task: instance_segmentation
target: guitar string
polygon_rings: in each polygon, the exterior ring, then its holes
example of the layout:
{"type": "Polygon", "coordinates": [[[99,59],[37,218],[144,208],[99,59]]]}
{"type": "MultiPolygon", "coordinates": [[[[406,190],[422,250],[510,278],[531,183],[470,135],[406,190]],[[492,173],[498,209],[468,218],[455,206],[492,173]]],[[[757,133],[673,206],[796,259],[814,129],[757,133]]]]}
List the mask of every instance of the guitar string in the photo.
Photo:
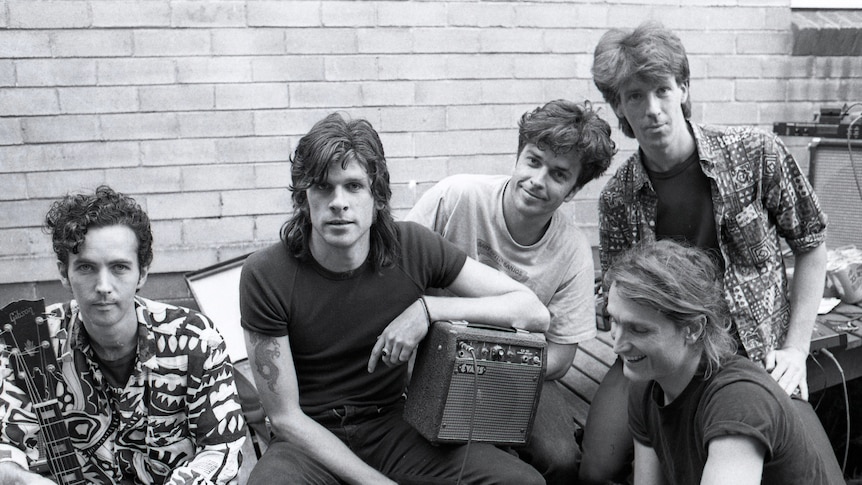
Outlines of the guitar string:
{"type": "MultiPolygon", "coordinates": [[[[56,393],[56,382],[52,383],[52,372],[47,365],[45,352],[38,352],[39,358],[42,364],[40,369],[45,377],[46,395],[55,396],[54,398],[57,402],[57,412],[61,414],[55,418],[61,421],[64,420],[56,393]]],[[[74,455],[75,450],[71,446],[71,442],[66,434],[64,445],[70,448],[60,457],[53,459],[61,465],[64,472],[74,467],[80,466],[74,455]]],[[[47,344],[46,352],[52,352],[56,361],[56,355],[50,341],[50,333],[48,334],[47,339],[43,340],[41,333],[42,328],[47,329],[48,323],[45,313],[36,318],[36,330],[39,346],[47,344]]],[[[50,426],[51,432],[50,438],[53,442],[57,442],[60,437],[52,435],[57,429],[50,426]]],[[[66,482],[66,474],[62,477],[55,477],[59,480],[66,482]]]]}
{"type": "MultiPolygon", "coordinates": [[[[28,393],[33,401],[34,409],[37,419],[40,417],[39,411],[35,407],[36,404],[40,404],[42,400],[32,376],[29,372],[21,354],[12,351],[12,354],[15,358],[18,365],[19,369],[23,369],[21,373],[28,393]]],[[[50,425],[41,430],[46,436],[50,443],[56,442],[56,438],[50,425]]],[[[60,459],[52,457],[52,454],[46,452],[46,457],[48,461],[54,464],[56,469],[60,469],[61,464],[60,459]]],[[[16,340],[14,336],[11,337],[16,340]]],[[[16,346],[18,345],[16,341],[16,346]]],[[[59,477],[54,477],[60,479],[59,477]]]]}
{"type": "MultiPolygon", "coordinates": [[[[56,389],[57,383],[63,378],[59,376],[59,366],[61,365],[56,355],[55,350],[50,342],[50,330],[45,341],[48,346],[47,351],[52,353],[55,362],[53,372],[46,363],[46,353],[40,351],[39,356],[43,364],[41,369],[45,374],[46,387],[47,385],[46,393],[53,389],[52,395],[56,395],[56,389]],[[51,380],[52,376],[55,381],[52,387],[51,380]]],[[[79,469],[81,465],[76,456],[76,451],[72,445],[67,431],[63,439],[68,450],[62,457],[56,459],[62,461],[62,468],[64,471],[73,470],[73,474],[71,480],[73,484],[77,481],[74,472],[75,469],[79,469]]],[[[39,322],[43,324],[45,329],[48,329],[48,313],[43,313],[37,320],[36,331],[41,343],[42,340],[39,322]]],[[[65,417],[63,416],[59,398],[55,397],[57,403],[57,410],[60,414],[57,418],[64,423],[60,426],[65,426],[65,417]]],[[[59,480],[66,481],[66,475],[59,480]]],[[[50,437],[54,440],[58,438],[54,436],[50,437]]],[[[52,427],[52,431],[57,429],[52,427]]]]}
{"type": "MultiPolygon", "coordinates": [[[[19,352],[13,352],[12,355],[14,355],[20,369],[22,369],[23,379],[29,395],[34,402],[34,412],[38,419],[40,416],[39,411],[35,409],[35,404],[40,404],[43,400],[35,384],[34,379],[26,365],[21,353],[21,348],[14,334],[10,334],[19,352]]],[[[52,454],[46,452],[48,462],[54,464],[54,469],[65,469],[65,465],[61,462],[62,458],[58,458],[52,457],[52,454]]],[[[45,434],[50,443],[55,443],[57,439],[51,426],[47,426],[42,430],[45,434]]],[[[55,476],[57,480],[65,481],[64,477],[55,476]]],[[[33,351],[27,351],[28,354],[33,351]]]]}
{"type": "MultiPolygon", "coordinates": [[[[41,402],[34,402],[34,412],[39,418],[39,412],[35,409],[35,405],[44,401],[35,384],[34,378],[23,359],[22,353],[24,352],[14,333],[10,331],[5,331],[1,333],[8,333],[12,340],[18,352],[9,352],[14,356],[23,376],[23,381],[32,400],[41,402]]],[[[56,458],[46,451],[47,459],[53,465],[56,470],[67,470],[69,466],[68,454],[65,455],[66,459],[62,457],[56,458]]],[[[54,443],[58,442],[57,437],[52,426],[48,426],[42,430],[47,436],[49,442],[54,443]]],[[[54,473],[56,480],[66,483],[66,476],[60,476],[56,473],[54,473]]],[[[40,338],[38,324],[37,326],[37,336],[40,338]]],[[[77,459],[73,466],[79,466],[77,459]]],[[[32,353],[34,350],[30,350],[26,353],[32,353]]],[[[47,381],[49,373],[45,374],[47,381]]],[[[41,354],[40,359],[45,358],[41,354]]]]}

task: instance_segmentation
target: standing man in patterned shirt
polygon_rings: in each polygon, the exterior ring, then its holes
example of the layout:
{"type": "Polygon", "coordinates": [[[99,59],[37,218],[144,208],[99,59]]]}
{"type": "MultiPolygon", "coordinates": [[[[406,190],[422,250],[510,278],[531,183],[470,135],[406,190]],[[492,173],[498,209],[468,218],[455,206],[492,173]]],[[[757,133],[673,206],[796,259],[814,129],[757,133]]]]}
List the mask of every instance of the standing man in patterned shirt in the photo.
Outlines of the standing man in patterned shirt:
{"type": "MultiPolygon", "coordinates": [[[[600,256],[603,273],[623,251],[644,240],[675,239],[707,250],[720,267],[740,352],[764,366],[785,392],[807,398],[806,362],[812,330],[824,286],[826,255],[826,219],[810,184],[783,143],[775,136],[751,127],[721,128],[691,123],[690,72],[684,47],[676,35],[659,24],[647,22],[631,32],[615,29],[605,33],[594,51],[593,80],[618,117],[622,132],[638,140],[639,148],[618,170],[600,194],[600,256]],[[787,279],[780,238],[793,252],[795,273],[792,284],[787,279]]],[[[629,364],[619,359],[609,372],[593,400],[584,439],[581,477],[591,483],[620,478],[629,462],[632,445],[625,418],[626,386],[621,367],[629,364]]]]}
{"type": "MultiPolygon", "coordinates": [[[[135,294],[145,283],[153,254],[149,218],[135,200],[102,185],[92,194],[69,195],[53,203],[46,217],[46,229],[51,232],[61,281],[74,295],[73,301],[49,306],[47,323],[60,364],[57,392],[63,418],[86,483],[107,485],[124,483],[184,485],[226,484],[235,479],[239,468],[246,428],[234,384],[232,368],[223,339],[208,318],[198,312],[145,299],[135,294]]],[[[36,434],[39,428],[29,395],[16,384],[11,375],[0,383],[0,484],[31,484],[54,483],[26,470],[29,462],[38,456],[36,434]]]]}
{"type": "Polygon", "coordinates": [[[545,335],[548,343],[547,370],[529,444],[517,450],[518,455],[542,473],[548,484],[570,483],[577,472],[579,452],[575,437],[575,425],[557,380],[564,376],[571,366],[579,343],[595,337],[594,263],[589,243],[568,212],[560,209],[585,185],[601,175],[608,167],[615,151],[610,125],[599,116],[589,102],[581,104],[566,100],[555,100],[522,115],[520,120],[517,158],[511,175],[461,174],[444,179],[423,194],[406,218],[429,227],[476,259],[527,285],[548,308],[552,319],[545,335]]]}

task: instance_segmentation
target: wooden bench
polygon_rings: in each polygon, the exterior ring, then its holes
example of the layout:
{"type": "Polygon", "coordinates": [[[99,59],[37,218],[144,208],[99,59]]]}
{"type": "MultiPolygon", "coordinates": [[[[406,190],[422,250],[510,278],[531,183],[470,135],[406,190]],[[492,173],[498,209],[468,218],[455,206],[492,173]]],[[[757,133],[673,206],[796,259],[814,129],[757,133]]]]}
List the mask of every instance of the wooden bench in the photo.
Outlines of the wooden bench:
{"type": "Polygon", "coordinates": [[[570,369],[560,381],[564,388],[568,390],[567,397],[570,412],[579,426],[584,427],[592,399],[607,371],[616,359],[616,355],[612,348],[613,344],[609,332],[605,331],[599,331],[597,337],[579,344],[577,352],[570,369]]]}

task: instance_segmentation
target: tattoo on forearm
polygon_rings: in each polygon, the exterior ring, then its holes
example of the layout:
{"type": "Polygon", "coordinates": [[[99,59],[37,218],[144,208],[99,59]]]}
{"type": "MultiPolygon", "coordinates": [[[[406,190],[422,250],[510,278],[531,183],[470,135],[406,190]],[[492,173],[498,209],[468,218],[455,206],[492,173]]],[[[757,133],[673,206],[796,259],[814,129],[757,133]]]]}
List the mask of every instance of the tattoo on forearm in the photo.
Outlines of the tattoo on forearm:
{"type": "Polygon", "coordinates": [[[274,338],[256,334],[250,333],[251,337],[250,340],[253,346],[254,352],[254,364],[258,374],[264,379],[270,391],[277,394],[275,385],[279,375],[279,369],[274,360],[280,357],[280,350],[279,345],[274,338]]]}

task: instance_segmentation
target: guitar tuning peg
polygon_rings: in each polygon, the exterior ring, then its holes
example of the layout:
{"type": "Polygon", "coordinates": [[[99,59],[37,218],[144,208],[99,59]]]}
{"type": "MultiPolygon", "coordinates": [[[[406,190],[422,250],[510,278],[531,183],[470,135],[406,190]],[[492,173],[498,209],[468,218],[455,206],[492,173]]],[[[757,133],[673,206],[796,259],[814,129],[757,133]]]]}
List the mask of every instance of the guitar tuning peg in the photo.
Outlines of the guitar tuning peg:
{"type": "Polygon", "coordinates": [[[73,362],[72,361],[73,359],[70,351],[68,351],[59,356],[59,360],[65,363],[73,362]]]}
{"type": "Polygon", "coordinates": [[[61,328],[56,332],[55,337],[55,338],[60,339],[64,339],[68,338],[68,334],[66,329],[65,328],[61,328]]]}
{"type": "Polygon", "coordinates": [[[43,340],[40,344],[41,347],[45,349],[51,348],[50,347],[50,342],[46,341],[48,340],[43,340]]]}
{"type": "Polygon", "coordinates": [[[35,322],[38,324],[42,324],[46,322],[47,320],[47,319],[44,315],[42,316],[35,317],[35,322]]]}

